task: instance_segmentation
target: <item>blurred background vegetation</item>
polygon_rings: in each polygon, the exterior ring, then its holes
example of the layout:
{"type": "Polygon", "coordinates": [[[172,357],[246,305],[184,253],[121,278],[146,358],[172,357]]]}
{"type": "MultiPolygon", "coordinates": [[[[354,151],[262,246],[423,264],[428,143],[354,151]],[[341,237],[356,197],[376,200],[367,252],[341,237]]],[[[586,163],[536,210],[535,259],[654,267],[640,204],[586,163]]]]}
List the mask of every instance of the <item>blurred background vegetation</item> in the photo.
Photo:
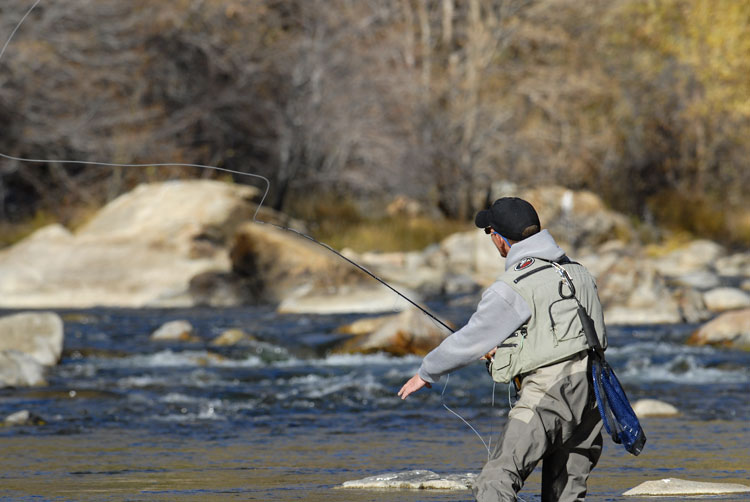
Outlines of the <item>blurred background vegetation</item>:
{"type": "MultiPolygon", "coordinates": [[[[611,206],[638,221],[714,239],[729,245],[750,246],[750,0],[171,0],[70,0],[41,2],[20,29],[0,63],[0,151],[13,156],[133,163],[181,162],[207,164],[264,175],[271,180],[270,205],[306,221],[319,237],[338,239],[331,244],[388,247],[376,229],[396,226],[410,249],[470,223],[475,211],[493,198],[491,186],[501,180],[527,186],[554,184],[597,192],[611,206]],[[385,210],[399,195],[420,203],[408,219],[385,210]]],[[[32,229],[54,221],[75,227],[98,207],[141,182],[187,177],[219,177],[217,172],[184,168],[113,168],[0,160],[0,246],[12,242],[32,229]]],[[[0,39],[3,43],[32,1],[8,0],[0,4],[0,39]]]]}

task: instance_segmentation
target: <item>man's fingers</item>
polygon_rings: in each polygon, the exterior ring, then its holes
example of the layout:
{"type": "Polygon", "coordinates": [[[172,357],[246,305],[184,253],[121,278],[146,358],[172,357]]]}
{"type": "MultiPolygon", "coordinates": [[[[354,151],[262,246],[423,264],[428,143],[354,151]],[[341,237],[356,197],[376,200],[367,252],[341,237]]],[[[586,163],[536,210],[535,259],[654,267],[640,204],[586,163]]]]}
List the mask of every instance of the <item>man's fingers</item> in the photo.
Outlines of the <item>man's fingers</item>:
{"type": "Polygon", "coordinates": [[[410,394],[416,391],[425,386],[431,389],[431,384],[422,379],[417,373],[411,379],[407,381],[399,391],[398,395],[402,400],[407,398],[410,394]]]}

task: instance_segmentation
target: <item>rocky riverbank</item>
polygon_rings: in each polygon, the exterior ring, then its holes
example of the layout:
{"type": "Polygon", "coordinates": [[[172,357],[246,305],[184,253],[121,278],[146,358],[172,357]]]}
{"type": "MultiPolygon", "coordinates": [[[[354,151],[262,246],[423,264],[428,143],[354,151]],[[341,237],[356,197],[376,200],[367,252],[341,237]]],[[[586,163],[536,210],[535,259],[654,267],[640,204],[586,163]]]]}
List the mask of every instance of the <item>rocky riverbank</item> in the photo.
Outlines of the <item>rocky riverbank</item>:
{"type": "MultiPolygon", "coordinates": [[[[265,303],[276,304],[281,312],[307,313],[382,312],[405,309],[408,303],[327,249],[288,231],[252,221],[259,193],[254,188],[213,181],[194,180],[143,185],[105,206],[89,223],[73,232],[56,224],[41,229],[26,239],[0,252],[0,308],[85,308],[97,306],[146,307],[232,306],[265,303]]],[[[543,226],[549,229],[573,259],[582,262],[596,275],[608,324],[703,323],[724,312],[744,312],[750,305],[750,252],[733,252],[712,241],[694,240],[679,246],[640,246],[626,217],[608,210],[595,194],[551,187],[515,192],[538,206],[543,226]]],[[[417,301],[440,295],[463,296],[465,302],[477,301],[479,293],[503,270],[503,260],[480,229],[455,234],[421,251],[398,253],[342,253],[417,301]]],[[[264,209],[259,219],[304,230],[303,226],[282,215],[264,209]]],[[[740,319],[722,340],[744,340],[750,330],[740,319]]],[[[721,343],[709,335],[695,339],[721,343]]]]}

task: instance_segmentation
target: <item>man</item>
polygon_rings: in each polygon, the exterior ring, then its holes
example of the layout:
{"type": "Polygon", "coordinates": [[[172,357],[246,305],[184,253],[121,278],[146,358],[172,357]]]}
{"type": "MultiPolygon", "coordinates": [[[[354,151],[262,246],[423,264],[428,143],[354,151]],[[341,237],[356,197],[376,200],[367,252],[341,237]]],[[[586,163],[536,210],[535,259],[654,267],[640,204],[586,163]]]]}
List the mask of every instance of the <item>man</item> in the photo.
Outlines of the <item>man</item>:
{"type": "Polygon", "coordinates": [[[524,482],[538,463],[542,461],[542,501],[584,501],[589,473],[598,461],[602,449],[601,422],[590,382],[586,339],[576,313],[577,305],[582,305],[593,320],[602,345],[606,347],[606,337],[601,306],[593,279],[583,266],[569,260],[547,230],[541,230],[538,216],[532,205],[522,199],[506,197],[496,200],[492,206],[476,215],[475,224],[486,231],[505,261],[505,272],[483,294],[476,311],[465,326],[450,336],[425,357],[419,370],[400,390],[398,395],[403,399],[425,386],[429,387],[443,375],[469,364],[484,355],[491,363],[491,373],[496,381],[515,383],[519,399],[509,413],[503,436],[478,478],[473,490],[478,502],[514,501],[524,482]]]}

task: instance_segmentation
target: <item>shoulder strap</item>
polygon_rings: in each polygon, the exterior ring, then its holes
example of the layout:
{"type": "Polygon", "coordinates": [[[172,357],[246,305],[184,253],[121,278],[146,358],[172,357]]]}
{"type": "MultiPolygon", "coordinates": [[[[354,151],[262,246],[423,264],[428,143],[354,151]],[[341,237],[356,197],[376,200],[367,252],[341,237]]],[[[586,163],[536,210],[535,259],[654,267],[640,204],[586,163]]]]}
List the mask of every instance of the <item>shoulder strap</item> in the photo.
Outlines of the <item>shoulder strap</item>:
{"type": "MultiPolygon", "coordinates": [[[[536,257],[534,258],[547,263],[547,265],[541,266],[534,269],[521,275],[513,280],[514,284],[516,284],[520,281],[536,273],[547,269],[555,267],[550,260],[549,260],[536,257]]],[[[579,265],[581,264],[570,260],[566,255],[562,259],[554,263],[563,264],[572,264],[579,265]]]]}

